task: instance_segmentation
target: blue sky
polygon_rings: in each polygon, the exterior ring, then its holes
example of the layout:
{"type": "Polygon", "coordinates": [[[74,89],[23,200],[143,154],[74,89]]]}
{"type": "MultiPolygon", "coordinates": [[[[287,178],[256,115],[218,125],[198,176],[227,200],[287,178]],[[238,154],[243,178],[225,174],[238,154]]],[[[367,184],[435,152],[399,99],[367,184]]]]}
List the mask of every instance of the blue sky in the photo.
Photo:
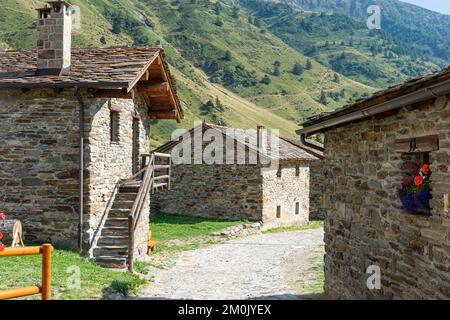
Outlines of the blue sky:
{"type": "Polygon", "coordinates": [[[450,15],[450,0],[402,0],[400,1],[406,2],[420,6],[431,10],[443,13],[448,14],[450,15]]]}

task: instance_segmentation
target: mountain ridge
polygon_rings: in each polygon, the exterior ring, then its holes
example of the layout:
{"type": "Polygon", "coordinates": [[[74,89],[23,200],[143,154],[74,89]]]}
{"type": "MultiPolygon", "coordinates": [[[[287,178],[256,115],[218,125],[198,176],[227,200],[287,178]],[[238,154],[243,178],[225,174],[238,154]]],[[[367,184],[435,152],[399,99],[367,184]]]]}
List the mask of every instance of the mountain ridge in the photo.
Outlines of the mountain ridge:
{"type": "MultiPolygon", "coordinates": [[[[242,0],[238,2],[227,0],[161,0],[156,2],[151,0],[72,0],[81,10],[81,30],[73,30],[74,46],[91,47],[146,45],[163,45],[174,75],[180,98],[185,109],[186,119],[181,126],[188,130],[196,119],[230,126],[253,127],[259,124],[280,129],[283,135],[292,136],[299,122],[310,116],[337,108],[352,102],[373,92],[419,73],[440,67],[437,60],[413,57],[397,48],[386,39],[387,35],[373,34],[364,29],[363,21],[344,12],[327,14],[304,14],[299,8],[299,3],[287,5],[285,0],[271,3],[272,12],[261,11],[256,4],[266,4],[263,0],[242,0]],[[315,27],[310,32],[306,31],[309,25],[315,27]],[[287,21],[290,28],[282,28],[287,21]],[[348,27],[343,31],[339,28],[344,25],[348,27]]],[[[36,39],[34,8],[43,5],[43,1],[3,0],[0,4],[0,47],[13,49],[34,48],[36,39]]],[[[154,121],[152,125],[153,145],[158,145],[170,138],[171,132],[179,126],[169,121],[154,121]]],[[[311,10],[322,1],[310,1],[311,10]]]]}

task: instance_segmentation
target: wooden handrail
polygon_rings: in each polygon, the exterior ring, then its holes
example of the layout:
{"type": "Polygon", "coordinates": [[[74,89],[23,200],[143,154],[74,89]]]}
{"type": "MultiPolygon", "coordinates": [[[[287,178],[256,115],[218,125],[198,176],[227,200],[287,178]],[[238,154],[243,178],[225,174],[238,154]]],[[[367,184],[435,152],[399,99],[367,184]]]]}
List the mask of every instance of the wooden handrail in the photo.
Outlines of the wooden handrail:
{"type": "Polygon", "coordinates": [[[149,195],[151,188],[153,184],[154,178],[155,155],[153,153],[150,157],[150,161],[148,165],[145,169],[145,173],[138,192],[136,199],[134,203],[128,219],[129,238],[128,257],[128,267],[131,272],[133,271],[134,245],[135,239],[134,235],[137,225],[142,213],[145,201],[149,195]]]}
{"type": "Polygon", "coordinates": [[[41,286],[33,286],[22,288],[4,290],[0,291],[0,300],[6,299],[10,299],[29,296],[32,295],[41,294],[42,300],[51,300],[51,259],[53,248],[51,244],[45,244],[39,247],[24,247],[6,248],[4,251],[0,252],[0,257],[26,256],[33,255],[42,255],[42,280],[41,286]]]}
{"type": "Polygon", "coordinates": [[[128,230],[129,234],[128,253],[128,267],[131,272],[133,271],[133,263],[135,239],[135,233],[137,226],[142,214],[146,199],[154,190],[155,180],[168,179],[167,188],[170,189],[170,179],[172,159],[170,154],[154,153],[149,154],[142,154],[142,169],[124,182],[126,184],[139,176],[143,176],[136,198],[128,218],[128,230]],[[168,174],[161,177],[155,178],[155,169],[168,169],[168,174]],[[156,157],[161,158],[169,158],[169,165],[156,165],[156,157]],[[147,164],[147,159],[149,160],[147,164]]]}

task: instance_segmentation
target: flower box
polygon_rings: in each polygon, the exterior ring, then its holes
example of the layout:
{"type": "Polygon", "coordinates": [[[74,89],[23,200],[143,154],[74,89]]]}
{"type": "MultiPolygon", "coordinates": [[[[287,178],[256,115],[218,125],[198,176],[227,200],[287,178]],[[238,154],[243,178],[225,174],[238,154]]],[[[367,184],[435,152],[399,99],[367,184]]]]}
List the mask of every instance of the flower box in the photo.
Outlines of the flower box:
{"type": "Polygon", "coordinates": [[[407,212],[413,214],[429,215],[431,210],[430,205],[430,201],[432,198],[430,186],[430,182],[431,172],[428,164],[424,164],[420,170],[418,166],[413,167],[411,170],[412,177],[404,179],[403,186],[398,191],[399,197],[402,204],[402,208],[407,212]]]}

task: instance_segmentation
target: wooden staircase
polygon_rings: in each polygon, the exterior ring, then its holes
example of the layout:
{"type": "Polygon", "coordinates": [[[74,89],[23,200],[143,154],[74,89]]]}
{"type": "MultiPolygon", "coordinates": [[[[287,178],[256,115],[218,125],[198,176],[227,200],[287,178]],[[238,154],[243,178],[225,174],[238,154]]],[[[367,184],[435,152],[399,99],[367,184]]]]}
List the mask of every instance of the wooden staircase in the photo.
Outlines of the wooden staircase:
{"type": "Polygon", "coordinates": [[[112,205],[108,213],[96,245],[93,250],[94,261],[103,267],[112,268],[127,268],[132,269],[133,263],[134,233],[136,228],[137,222],[143,213],[144,205],[149,193],[162,192],[170,189],[171,156],[168,154],[155,153],[142,156],[142,169],[130,178],[121,182],[119,188],[112,205]]]}

